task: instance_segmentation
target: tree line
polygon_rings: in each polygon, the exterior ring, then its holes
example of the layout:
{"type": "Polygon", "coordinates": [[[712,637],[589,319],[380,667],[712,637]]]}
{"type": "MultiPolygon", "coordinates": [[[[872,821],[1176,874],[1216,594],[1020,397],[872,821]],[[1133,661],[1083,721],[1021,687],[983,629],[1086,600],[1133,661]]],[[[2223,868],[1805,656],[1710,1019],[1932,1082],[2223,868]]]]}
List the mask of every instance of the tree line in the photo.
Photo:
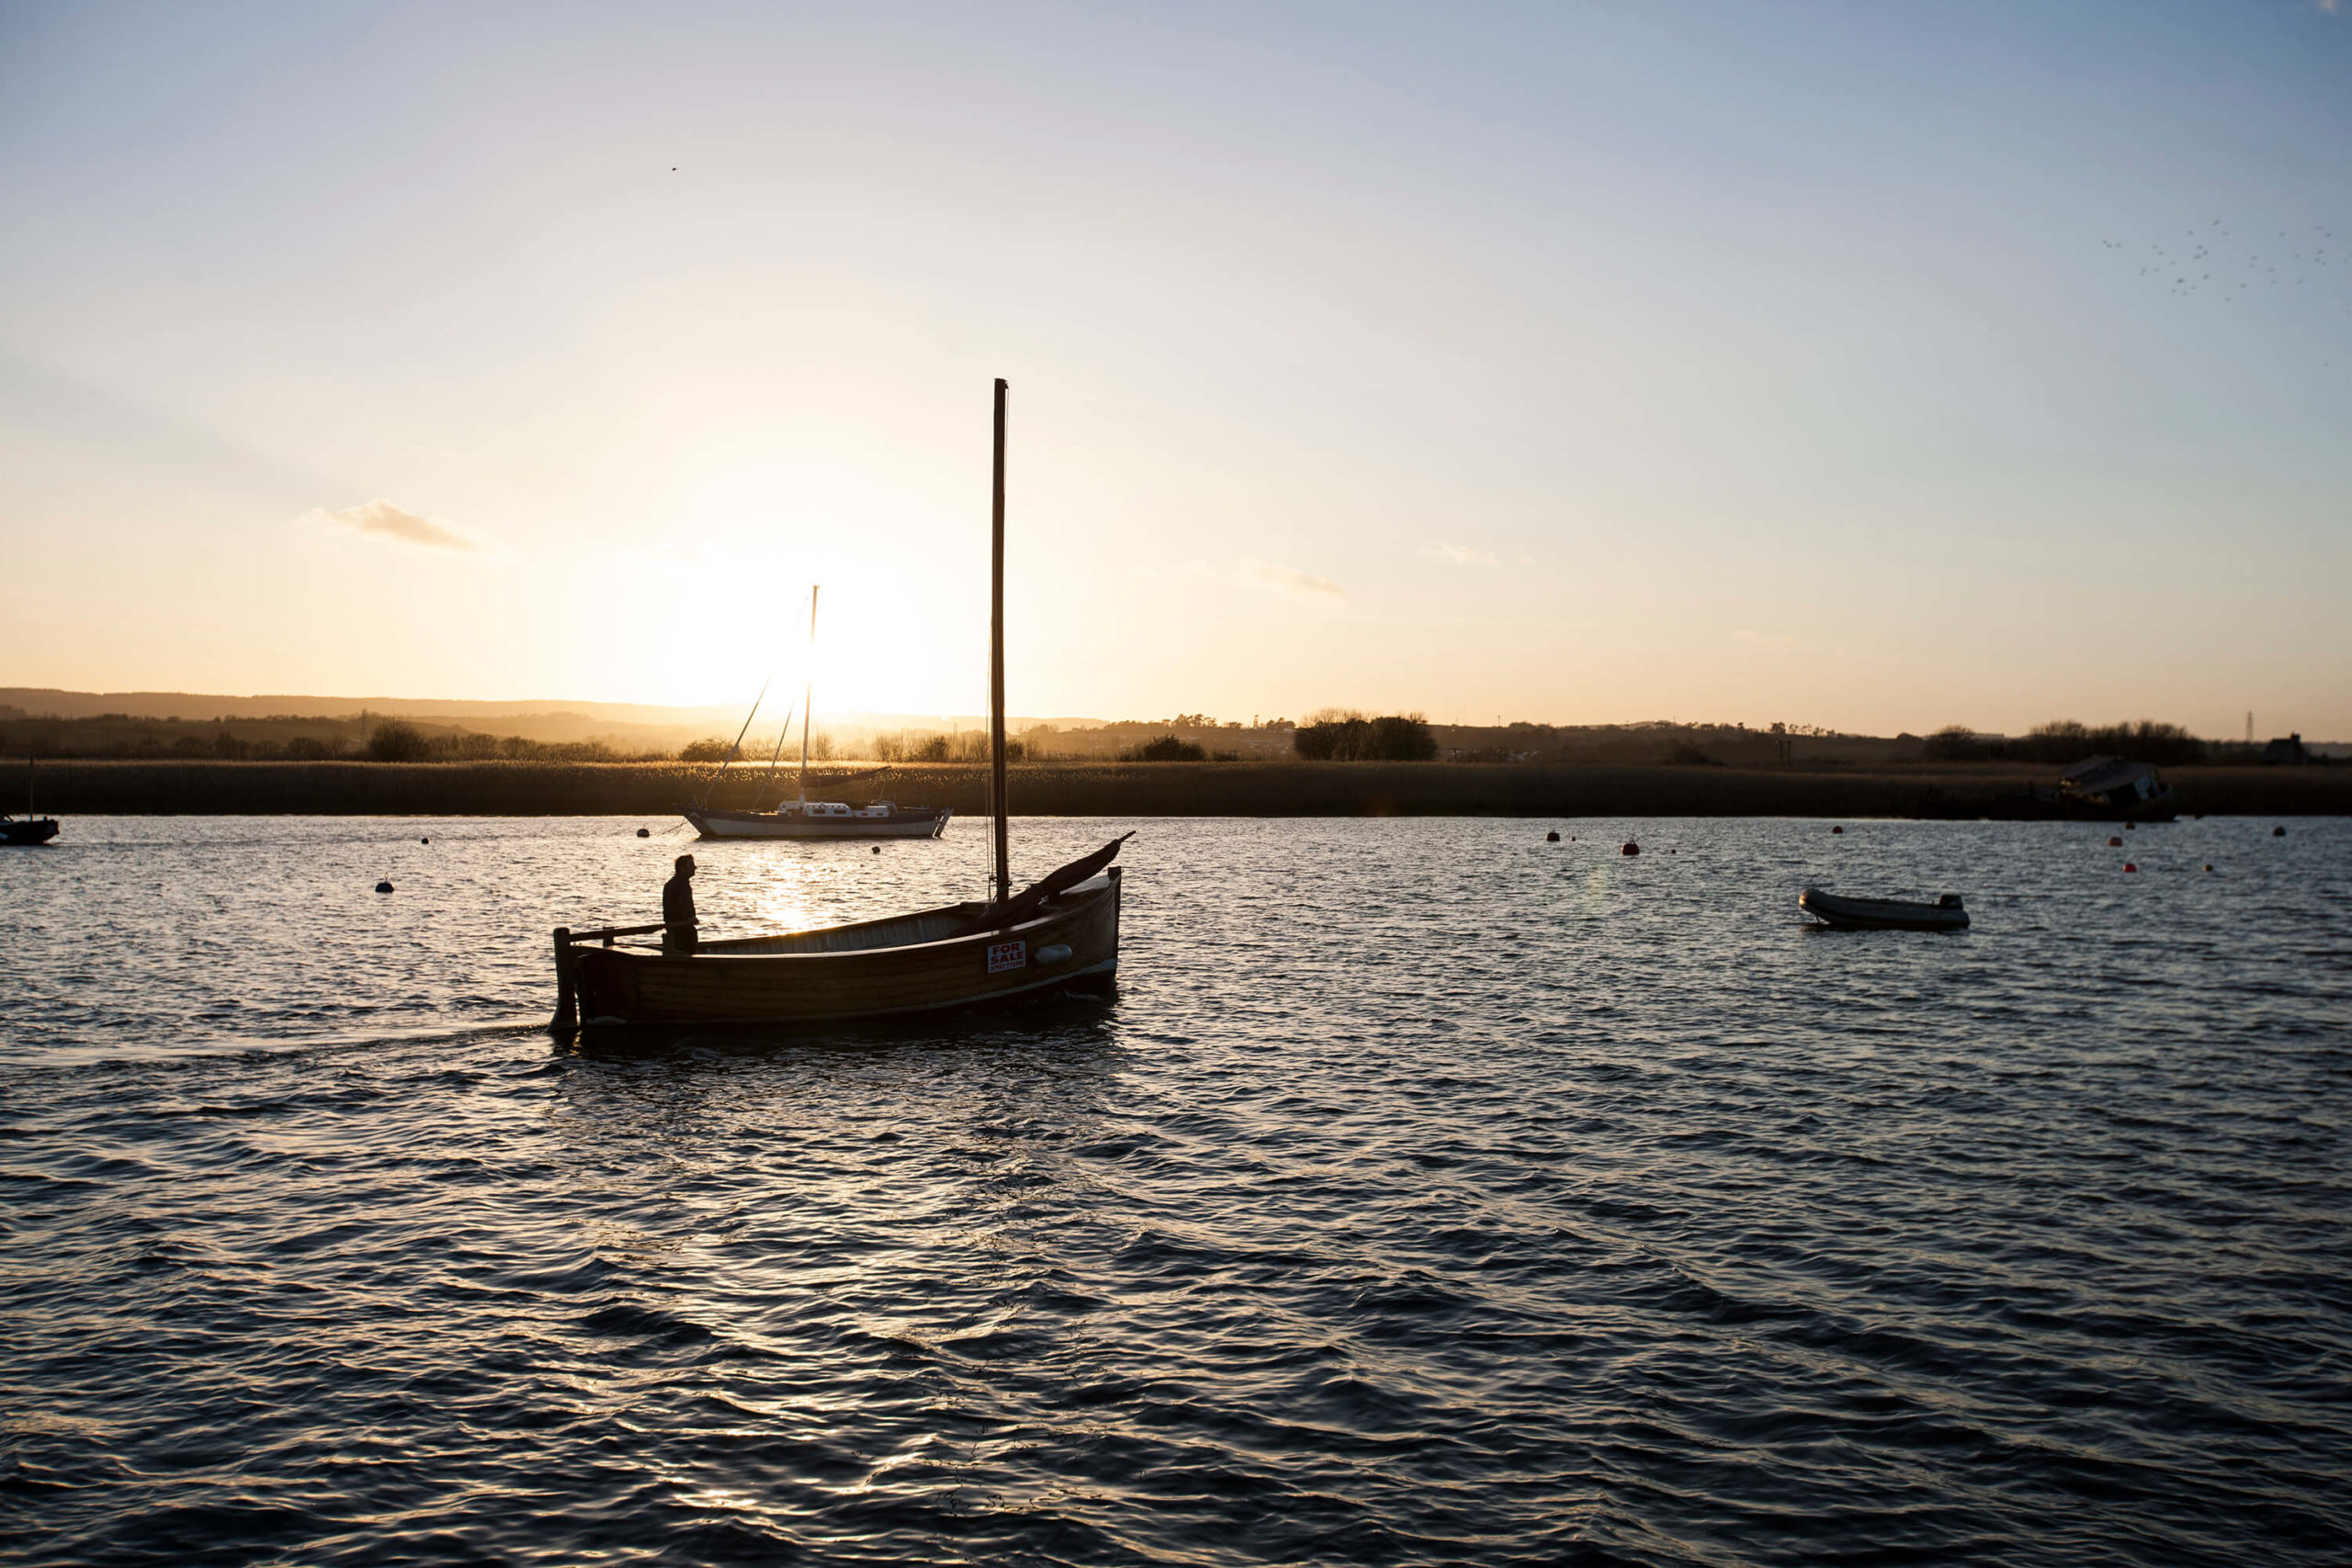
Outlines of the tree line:
{"type": "Polygon", "coordinates": [[[1999,760],[2066,765],[2100,753],[2158,765],[2184,765],[2220,760],[2245,749],[2231,743],[2203,741],[2180,725],[2145,719],[2093,727],[2068,718],[2038,725],[2021,738],[1981,736],[1962,726],[1949,726],[1926,738],[1924,752],[1931,760],[1956,761],[1999,760]]]}

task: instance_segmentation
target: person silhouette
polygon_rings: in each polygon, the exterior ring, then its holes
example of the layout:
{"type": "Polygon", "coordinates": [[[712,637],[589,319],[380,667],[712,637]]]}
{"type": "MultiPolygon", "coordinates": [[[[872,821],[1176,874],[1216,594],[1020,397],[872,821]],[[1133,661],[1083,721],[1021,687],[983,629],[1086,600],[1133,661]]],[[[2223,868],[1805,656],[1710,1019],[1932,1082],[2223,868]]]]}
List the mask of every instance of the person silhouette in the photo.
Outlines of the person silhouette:
{"type": "Polygon", "coordinates": [[[663,944],[665,951],[689,956],[696,950],[698,923],[691,883],[696,868],[693,855],[684,853],[676,858],[673,874],[662,889],[663,944]]]}

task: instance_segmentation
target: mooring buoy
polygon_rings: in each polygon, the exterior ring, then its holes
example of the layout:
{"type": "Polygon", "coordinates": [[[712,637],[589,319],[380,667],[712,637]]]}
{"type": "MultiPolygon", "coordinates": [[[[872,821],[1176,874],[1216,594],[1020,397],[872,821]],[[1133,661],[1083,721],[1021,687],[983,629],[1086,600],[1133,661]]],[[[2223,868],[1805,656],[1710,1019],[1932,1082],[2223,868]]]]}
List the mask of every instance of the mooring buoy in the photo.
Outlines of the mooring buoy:
{"type": "Polygon", "coordinates": [[[641,839],[650,838],[650,829],[642,827],[636,830],[636,836],[641,839]]]}
{"type": "Polygon", "coordinates": [[[1560,841],[1560,835],[1555,831],[1549,831],[1546,835],[1546,842],[1556,842],[1560,841]]]}
{"type": "Polygon", "coordinates": [[[2286,831],[2282,825],[2274,827],[2272,836],[2277,837],[2282,837],[2286,836],[2286,831]]]}
{"type": "Polygon", "coordinates": [[[1639,854],[1640,851],[1637,842],[1628,840],[1623,845],[1621,852],[1623,856],[1634,856],[1639,854]]]}
{"type": "Polygon", "coordinates": [[[2127,862],[2122,869],[2126,873],[2135,873],[2139,870],[2135,863],[2127,862]]]}
{"type": "Polygon", "coordinates": [[[2120,836],[2111,836],[2108,841],[2108,847],[2122,847],[2122,841],[2120,836]]]}
{"type": "Polygon", "coordinates": [[[375,886],[375,891],[379,894],[387,894],[391,893],[395,890],[392,883],[388,880],[381,880],[375,886]]]}
{"type": "Polygon", "coordinates": [[[1842,835],[1845,830],[1842,826],[1833,826],[1832,831],[1833,835],[1842,835]]]}

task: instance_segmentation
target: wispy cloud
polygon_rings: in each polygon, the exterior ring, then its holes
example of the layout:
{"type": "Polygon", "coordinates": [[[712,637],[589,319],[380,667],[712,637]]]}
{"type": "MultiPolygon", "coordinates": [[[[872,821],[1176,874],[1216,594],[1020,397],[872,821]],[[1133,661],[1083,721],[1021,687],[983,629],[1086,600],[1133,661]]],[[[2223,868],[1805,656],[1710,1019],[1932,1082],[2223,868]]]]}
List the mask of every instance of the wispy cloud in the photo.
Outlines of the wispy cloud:
{"type": "Polygon", "coordinates": [[[1424,556],[1463,566],[1495,567],[1501,563],[1496,555],[1460,545],[1450,543],[1439,543],[1425,547],[1419,552],[1424,556]]]}
{"type": "Polygon", "coordinates": [[[1240,563],[1237,579],[1244,584],[1267,590],[1285,597],[1302,600],[1326,599],[1345,600],[1345,591],[1332,580],[1280,563],[1252,558],[1240,563]]]}
{"type": "Polygon", "coordinates": [[[390,538],[419,547],[466,553],[489,553],[497,548],[494,540],[407,511],[386,500],[379,499],[340,510],[317,509],[307,515],[324,524],[390,538]]]}

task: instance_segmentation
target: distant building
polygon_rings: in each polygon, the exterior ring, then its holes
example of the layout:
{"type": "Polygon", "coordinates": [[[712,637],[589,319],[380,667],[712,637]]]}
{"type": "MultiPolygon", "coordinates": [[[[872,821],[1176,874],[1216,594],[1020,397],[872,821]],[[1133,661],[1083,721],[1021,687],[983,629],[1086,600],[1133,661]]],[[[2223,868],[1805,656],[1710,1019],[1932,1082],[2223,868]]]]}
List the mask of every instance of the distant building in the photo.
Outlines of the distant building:
{"type": "Polygon", "coordinates": [[[2270,739],[2263,749],[2259,760],[2262,764],[2296,766],[2308,765],[2324,760],[2304,748],[2300,733],[2293,733],[2286,738],[2270,739]]]}

